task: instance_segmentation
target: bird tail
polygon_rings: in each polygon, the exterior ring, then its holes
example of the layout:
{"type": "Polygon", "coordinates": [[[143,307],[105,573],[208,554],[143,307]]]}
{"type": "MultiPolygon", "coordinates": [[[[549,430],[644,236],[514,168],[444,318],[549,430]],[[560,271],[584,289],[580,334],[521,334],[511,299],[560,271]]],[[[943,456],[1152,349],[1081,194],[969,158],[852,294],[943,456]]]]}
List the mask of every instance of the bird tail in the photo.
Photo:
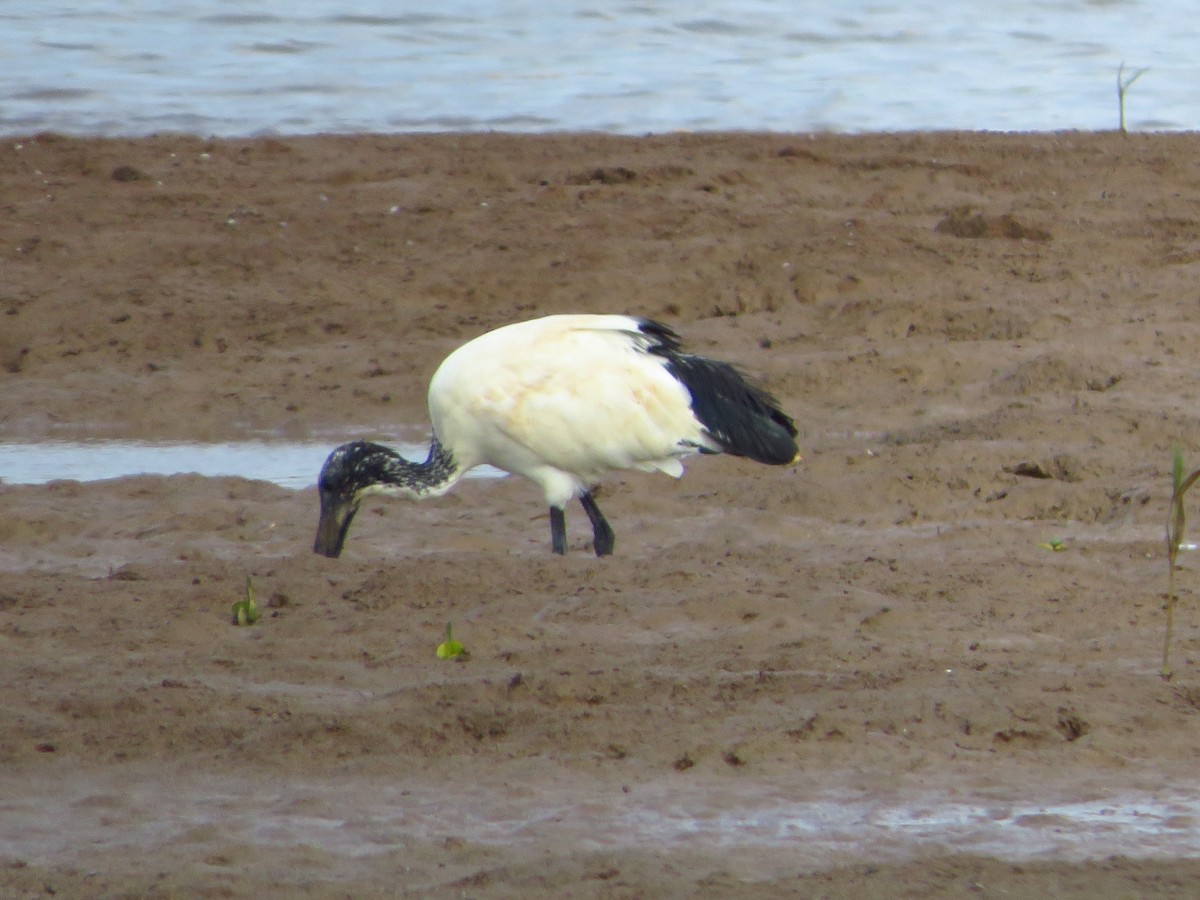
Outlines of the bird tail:
{"type": "Polygon", "coordinates": [[[730,364],[694,355],[666,352],[667,368],[691,393],[693,412],[708,433],[725,453],[745,457],[764,464],[787,465],[798,458],[797,429],[792,419],[779,408],[778,401],[767,391],[754,383],[730,364]]]}

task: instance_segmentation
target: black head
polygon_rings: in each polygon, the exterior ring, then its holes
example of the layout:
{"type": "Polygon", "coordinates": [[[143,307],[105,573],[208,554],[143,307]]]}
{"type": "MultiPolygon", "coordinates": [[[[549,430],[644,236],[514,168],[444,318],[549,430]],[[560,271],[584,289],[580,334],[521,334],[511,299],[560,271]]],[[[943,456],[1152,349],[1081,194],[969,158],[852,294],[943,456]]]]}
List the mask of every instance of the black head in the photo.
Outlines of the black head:
{"type": "Polygon", "coordinates": [[[351,523],[359,507],[364,491],[383,482],[387,463],[397,455],[386,447],[368,442],[356,441],[338,447],[329,456],[322,467],[318,480],[320,499],[320,516],[313,548],[314,552],[332,558],[340,556],[351,523]]]}

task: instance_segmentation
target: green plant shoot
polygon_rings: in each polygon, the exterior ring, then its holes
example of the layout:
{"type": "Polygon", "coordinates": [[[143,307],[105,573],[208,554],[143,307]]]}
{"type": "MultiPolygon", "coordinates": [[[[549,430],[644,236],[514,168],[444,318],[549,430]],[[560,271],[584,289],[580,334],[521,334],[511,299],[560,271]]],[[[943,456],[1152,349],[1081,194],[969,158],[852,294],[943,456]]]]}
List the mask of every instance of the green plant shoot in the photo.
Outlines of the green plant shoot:
{"type": "Polygon", "coordinates": [[[1181,450],[1176,446],[1173,451],[1172,472],[1172,492],[1166,532],[1168,567],[1168,585],[1166,611],[1166,623],[1161,676],[1168,680],[1172,674],[1169,658],[1173,624],[1173,613],[1176,596],[1174,582],[1178,554],[1183,544],[1186,527],[1185,493],[1200,477],[1200,468],[1184,477],[1184,464],[1181,450]]]}
{"type": "Polygon", "coordinates": [[[233,624],[239,626],[252,625],[258,621],[259,614],[254,595],[251,577],[247,575],[246,584],[246,598],[236,602],[232,605],[232,614],[233,624]]]}
{"type": "Polygon", "coordinates": [[[450,659],[465,653],[465,647],[459,642],[453,639],[451,622],[446,624],[446,640],[437,646],[436,650],[436,654],[439,659],[450,659]]]}
{"type": "Polygon", "coordinates": [[[1119,106],[1119,128],[1121,133],[1127,133],[1126,125],[1125,106],[1126,93],[1133,84],[1149,70],[1145,67],[1135,71],[1126,79],[1124,74],[1126,68],[1123,61],[1118,68],[1117,79],[1117,86],[1119,106]]]}

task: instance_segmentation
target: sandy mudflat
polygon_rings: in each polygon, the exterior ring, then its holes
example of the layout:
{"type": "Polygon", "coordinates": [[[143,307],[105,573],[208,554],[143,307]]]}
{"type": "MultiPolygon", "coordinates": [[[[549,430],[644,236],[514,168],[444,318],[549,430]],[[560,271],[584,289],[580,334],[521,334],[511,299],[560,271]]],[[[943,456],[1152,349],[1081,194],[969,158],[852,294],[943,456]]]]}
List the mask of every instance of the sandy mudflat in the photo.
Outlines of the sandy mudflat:
{"type": "Polygon", "coordinates": [[[315,491],[191,475],[0,487],[0,891],[6,896],[112,897],[413,896],[731,897],[1189,896],[1200,878],[1198,566],[1185,554],[1173,681],[1158,678],[1166,571],[1162,535],[1172,442],[1200,461],[1196,349],[1200,327],[1200,140],[1191,135],[733,135],[618,138],[592,135],[80,140],[44,135],[0,143],[0,437],[8,441],[98,438],[181,440],[423,438],[425,383],[449,349],[494,325],[551,312],[630,312],[664,319],[697,351],[731,360],[763,379],[799,421],[804,462],[781,471],[721,457],[695,460],[682,481],[637,474],[605,484],[599,500],[618,534],[615,557],[594,559],[586,517],[568,509],[572,554],[553,558],[540,494],[516,479],[471,481],[427,505],[376,502],[359,516],[343,559],[314,557],[315,491]],[[249,575],[267,614],[254,628],[228,624],[249,575]],[[433,655],[448,620],[471,658],[447,663],[433,655]]]}

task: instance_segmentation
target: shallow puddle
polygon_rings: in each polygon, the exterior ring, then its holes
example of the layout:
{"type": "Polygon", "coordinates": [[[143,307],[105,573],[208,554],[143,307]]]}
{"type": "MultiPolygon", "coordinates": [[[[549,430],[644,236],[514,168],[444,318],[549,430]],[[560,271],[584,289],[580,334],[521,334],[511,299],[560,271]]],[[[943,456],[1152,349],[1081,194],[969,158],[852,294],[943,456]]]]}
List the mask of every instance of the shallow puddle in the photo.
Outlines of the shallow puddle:
{"type": "MultiPolygon", "coordinates": [[[[39,484],[57,480],[94,481],[136,475],[167,475],[193,473],[209,477],[233,476],[272,482],[287,488],[300,490],[314,485],[322,464],[335,444],[328,442],[315,443],[256,441],[212,443],[160,443],[129,441],[92,441],[74,442],[51,441],[24,443],[0,443],[0,482],[12,484],[39,484]]],[[[427,446],[410,443],[393,443],[392,447],[410,459],[424,459],[427,446]]],[[[498,470],[484,465],[472,471],[468,477],[496,477],[504,474],[498,470]]]]}
{"type": "Polygon", "coordinates": [[[685,788],[678,780],[637,784],[625,787],[557,781],[523,784],[432,785],[340,776],[314,780],[251,779],[244,776],[132,777],[110,773],[71,776],[40,785],[0,783],[0,858],[40,864],[89,865],[147,854],[196,852],[195,843],[238,847],[247,852],[303,846],[318,852],[310,863],[327,879],[356,859],[384,853],[455,846],[531,848],[548,853],[591,851],[714,852],[727,859],[752,859],[757,874],[867,859],[886,861],[932,853],[980,854],[1013,861],[1044,859],[1081,861],[1119,854],[1131,857],[1184,857],[1200,852],[1200,795],[1180,785],[1157,792],[1116,792],[1102,799],[1070,800],[964,797],[962,790],[908,790],[873,796],[853,790],[787,798],[795,789],[780,784],[703,782],[685,788]]]}

